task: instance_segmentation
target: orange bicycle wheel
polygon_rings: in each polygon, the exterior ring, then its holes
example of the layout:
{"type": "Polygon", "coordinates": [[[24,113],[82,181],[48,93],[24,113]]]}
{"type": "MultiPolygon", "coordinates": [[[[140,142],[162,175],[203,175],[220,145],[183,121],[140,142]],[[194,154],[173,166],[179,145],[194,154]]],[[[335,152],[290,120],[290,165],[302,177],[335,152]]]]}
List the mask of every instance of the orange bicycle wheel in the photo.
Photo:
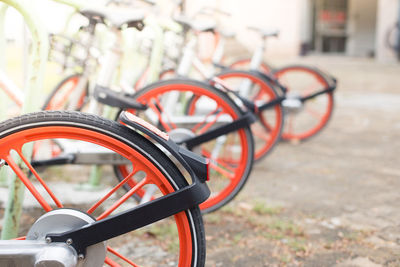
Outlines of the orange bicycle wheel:
{"type": "Polygon", "coordinates": [[[304,66],[289,66],[273,72],[278,81],[288,89],[286,96],[288,100],[288,106],[283,101],[284,110],[286,110],[285,125],[282,136],[283,140],[305,140],[319,133],[326,125],[331,117],[334,105],[334,99],[332,91],[325,93],[299,104],[298,107],[292,108],[290,101],[300,97],[305,97],[328,88],[329,84],[324,75],[312,68],[304,66]]]}
{"type": "MultiPolygon", "coordinates": [[[[134,96],[137,101],[148,106],[148,110],[132,112],[167,132],[174,141],[179,142],[186,138],[197,136],[217,127],[231,123],[242,114],[240,110],[234,102],[222,92],[206,84],[197,81],[180,79],[159,82],[142,89],[134,96]],[[187,108],[192,98],[197,98],[196,105],[191,106],[190,116],[187,115],[187,108]]],[[[251,170],[253,161],[254,145],[252,135],[249,127],[244,127],[195,147],[194,151],[211,159],[210,169],[211,167],[210,181],[207,183],[211,191],[211,197],[200,205],[203,212],[211,212],[223,206],[236,196],[247,180],[251,170]]],[[[124,166],[119,166],[115,171],[123,174],[130,171],[124,166]]],[[[136,182],[130,185],[135,186],[136,182]]]]}
{"type": "MultiPolygon", "coordinates": [[[[0,158],[6,161],[8,166],[2,166],[13,171],[31,193],[27,198],[28,206],[24,206],[20,222],[21,226],[20,234],[23,235],[37,217],[52,210],[70,207],[81,211],[98,220],[106,219],[111,215],[116,215],[135,205],[130,196],[136,192],[138,188],[145,188],[150,185],[157,188],[155,198],[171,193],[187,185],[185,178],[172,161],[153,144],[142,136],[120,124],[92,115],[74,112],[55,112],[51,111],[31,114],[10,120],[0,126],[0,158]],[[59,144],[67,144],[68,152],[73,147],[77,147],[81,154],[74,156],[78,157],[87,152],[91,153],[91,160],[109,155],[111,159],[119,158],[129,162],[132,171],[121,182],[116,184],[113,179],[106,179],[111,173],[110,165],[104,166],[102,172],[104,186],[101,191],[94,193],[82,192],[76,189],[77,183],[84,182],[89,174],[91,165],[82,166],[70,165],[47,166],[44,171],[38,168],[37,162],[51,160],[51,150],[46,146],[45,141],[52,142],[57,139],[59,144]],[[41,143],[35,154],[34,162],[25,156],[31,145],[37,142],[41,143]],[[138,179],[138,185],[127,192],[121,189],[122,185],[130,179],[138,179]],[[82,197],[84,202],[77,204],[75,201],[82,197]]],[[[205,256],[205,242],[203,225],[199,207],[184,211],[146,227],[107,241],[106,254],[104,265],[113,266],[204,266],[205,256]]]]}
{"type": "MultiPolygon", "coordinates": [[[[288,101],[285,103],[289,103],[285,109],[285,124],[282,135],[282,140],[291,140],[302,141],[314,136],[322,130],[328,122],[332,114],[334,103],[333,92],[327,92],[303,103],[296,102],[296,98],[303,97],[325,89],[329,87],[328,82],[323,74],[316,69],[308,66],[298,65],[284,67],[277,70],[272,70],[266,63],[262,63],[259,70],[267,75],[271,75],[279,80],[278,81],[288,89],[288,98],[292,98],[292,104],[298,107],[294,107],[288,101]]],[[[249,70],[251,59],[244,59],[237,61],[230,65],[231,68],[249,70]]]]}

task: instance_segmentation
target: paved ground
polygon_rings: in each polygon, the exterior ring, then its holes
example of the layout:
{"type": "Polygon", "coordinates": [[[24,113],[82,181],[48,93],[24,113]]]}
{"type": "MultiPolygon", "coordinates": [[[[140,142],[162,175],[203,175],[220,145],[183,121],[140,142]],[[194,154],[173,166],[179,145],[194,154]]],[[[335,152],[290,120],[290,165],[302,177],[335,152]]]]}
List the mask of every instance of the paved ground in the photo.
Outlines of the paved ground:
{"type": "MultiPolygon", "coordinates": [[[[222,210],[205,216],[207,245],[207,266],[374,266],[400,266],[400,173],[399,155],[400,149],[400,92],[400,66],[379,64],[370,60],[333,57],[306,57],[299,62],[320,66],[338,77],[340,85],[336,95],[336,107],[331,122],[321,134],[307,142],[300,144],[281,143],[272,154],[256,166],[248,183],[238,197],[222,210]]],[[[152,252],[151,247],[142,249],[154,259],[164,257],[152,252]]],[[[0,203],[5,200],[6,189],[0,189],[0,203]]],[[[63,194],[78,199],[83,193],[63,194]]],[[[89,194],[83,194],[83,199],[88,200],[89,194]]],[[[128,244],[137,244],[130,239],[128,244]]],[[[160,266],[155,260],[154,266],[160,266]]]]}
{"type": "Polygon", "coordinates": [[[236,200],[221,211],[205,216],[208,245],[207,266],[400,266],[400,174],[400,90],[400,66],[380,64],[368,59],[352,59],[336,57],[312,57],[300,59],[300,62],[318,65],[336,76],[339,80],[340,85],[336,94],[334,115],[329,125],[320,135],[302,144],[281,143],[272,154],[256,166],[247,185],[236,200]]]}

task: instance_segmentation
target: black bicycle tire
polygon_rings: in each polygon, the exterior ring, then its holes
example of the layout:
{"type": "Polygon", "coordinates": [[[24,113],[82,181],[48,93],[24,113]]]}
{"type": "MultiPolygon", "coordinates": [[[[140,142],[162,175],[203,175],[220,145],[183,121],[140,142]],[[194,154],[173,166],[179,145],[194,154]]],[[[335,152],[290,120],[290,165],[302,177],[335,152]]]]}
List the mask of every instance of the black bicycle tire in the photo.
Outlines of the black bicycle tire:
{"type": "MultiPolygon", "coordinates": [[[[0,126],[0,139],[6,136],[25,130],[35,128],[53,126],[64,126],[80,128],[100,133],[105,134],[132,147],[137,151],[150,160],[165,176],[169,181],[173,188],[177,190],[188,184],[182,174],[174,163],[158,148],[151,142],[141,135],[114,121],[108,120],[95,115],[72,111],[43,111],[29,114],[4,121],[0,126]]],[[[192,266],[201,267],[205,265],[205,237],[203,221],[199,207],[195,207],[185,211],[190,226],[192,238],[192,252],[194,256],[192,259],[192,266]]]]}
{"type": "MultiPolygon", "coordinates": [[[[266,83],[269,89],[271,90],[275,97],[279,96],[274,87],[267,79],[258,73],[253,71],[246,71],[231,69],[227,69],[215,75],[217,77],[220,75],[235,73],[246,73],[244,74],[252,75],[257,78],[261,80],[265,83],[266,83]]],[[[278,130],[278,137],[268,150],[267,152],[257,159],[253,158],[256,163],[260,162],[273,151],[276,146],[279,142],[281,134],[282,134],[284,122],[284,116],[282,108],[281,109],[280,107],[279,112],[282,118],[282,122],[279,129],[278,130]]],[[[276,104],[279,105],[281,104],[276,104]]]]}

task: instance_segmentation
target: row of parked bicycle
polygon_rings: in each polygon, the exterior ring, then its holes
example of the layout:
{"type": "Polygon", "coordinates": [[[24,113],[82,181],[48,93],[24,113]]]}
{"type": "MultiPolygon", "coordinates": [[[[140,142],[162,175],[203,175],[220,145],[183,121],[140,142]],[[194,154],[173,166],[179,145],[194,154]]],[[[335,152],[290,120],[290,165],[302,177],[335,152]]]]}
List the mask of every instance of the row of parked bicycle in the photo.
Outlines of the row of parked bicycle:
{"type": "MultiPolygon", "coordinates": [[[[251,57],[227,62],[223,47],[234,35],[221,30],[211,18],[230,15],[213,7],[202,9],[190,18],[184,16],[181,2],[180,11],[166,20],[156,16],[155,3],[146,0],[150,12],[146,15],[128,7],[115,9],[122,1],[110,1],[108,6],[75,7],[74,16],[84,21],[72,35],[51,35],[51,59],[61,60],[66,76],[48,96],[43,106],[44,111],[25,115],[8,120],[0,125],[0,150],[1,168],[8,167],[30,192],[40,209],[34,216],[27,212],[26,218],[35,218],[26,225],[27,234],[17,240],[0,241],[0,259],[26,266],[49,262],[55,266],[127,266],[152,265],[205,266],[205,236],[201,214],[214,211],[225,205],[237,195],[248,179],[255,161],[261,161],[280,140],[302,141],[316,135],[327,123],[333,111],[333,94],[336,87],[336,79],[314,67],[296,65],[275,69],[263,61],[267,38],[278,36],[278,32],[252,27],[247,28],[260,36],[260,44],[251,57]],[[69,206],[68,197],[59,187],[59,182],[77,183],[84,182],[97,175],[106,190],[95,200],[88,199],[84,210],[69,206]],[[155,226],[173,228],[174,242],[161,235],[155,245],[168,252],[162,261],[154,263],[151,255],[139,255],[134,252],[148,241],[138,228],[155,226]],[[212,41],[213,54],[208,59],[200,58],[197,49],[201,39],[205,37],[212,41]],[[133,69],[126,64],[126,58],[141,66],[133,69]],[[127,40],[134,37],[135,50],[130,50],[127,40]],[[173,242],[178,249],[169,249],[167,244],[173,242]],[[132,208],[132,198],[139,204],[132,208]],[[70,166],[79,165],[79,169],[70,166]]],[[[2,82],[1,87],[8,93],[7,86],[2,82]]]]}

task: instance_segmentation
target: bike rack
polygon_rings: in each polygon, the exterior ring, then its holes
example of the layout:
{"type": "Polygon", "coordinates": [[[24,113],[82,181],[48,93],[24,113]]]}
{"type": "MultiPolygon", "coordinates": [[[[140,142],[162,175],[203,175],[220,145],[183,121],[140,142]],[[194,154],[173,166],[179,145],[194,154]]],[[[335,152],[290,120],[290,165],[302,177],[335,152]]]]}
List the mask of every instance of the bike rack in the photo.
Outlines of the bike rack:
{"type": "MultiPolygon", "coordinates": [[[[6,47],[5,31],[5,15],[7,11],[8,7],[9,6],[2,3],[0,3],[0,51],[5,51],[6,47]]],[[[6,119],[6,115],[5,117],[6,112],[7,98],[5,93],[1,90],[0,91],[0,120],[2,121],[6,119]]],[[[3,168],[1,169],[0,170],[0,186],[2,187],[6,187],[8,183],[7,182],[7,174],[4,168],[3,168]]],[[[0,69],[4,71],[6,64],[5,53],[1,53],[0,56],[0,69]]]]}
{"type": "MultiPolygon", "coordinates": [[[[0,0],[0,1],[16,9],[23,17],[31,33],[32,39],[32,52],[29,58],[29,62],[28,66],[34,66],[28,69],[25,92],[25,97],[22,109],[22,113],[26,113],[35,111],[39,109],[39,104],[40,90],[42,87],[48,52],[48,39],[47,34],[40,22],[39,18],[34,11],[34,7],[32,1],[26,0],[0,0]]],[[[24,196],[24,188],[21,182],[15,175],[9,176],[10,181],[8,201],[5,212],[3,227],[1,235],[1,239],[10,239],[16,237],[18,232],[18,224],[21,213],[24,196]]],[[[32,151],[32,146],[25,146],[23,150],[24,153],[29,159],[32,151]]],[[[2,8],[3,26],[4,24],[4,16],[6,8],[2,8]]]]}

